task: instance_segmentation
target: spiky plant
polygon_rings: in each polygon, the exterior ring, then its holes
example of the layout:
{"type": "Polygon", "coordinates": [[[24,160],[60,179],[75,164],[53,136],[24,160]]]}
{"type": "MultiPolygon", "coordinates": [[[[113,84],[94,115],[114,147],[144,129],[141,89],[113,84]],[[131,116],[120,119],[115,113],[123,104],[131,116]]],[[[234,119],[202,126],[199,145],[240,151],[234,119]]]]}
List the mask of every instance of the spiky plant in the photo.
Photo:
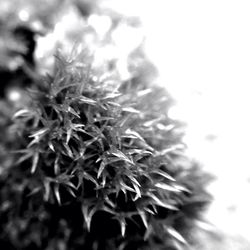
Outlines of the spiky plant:
{"type": "Polygon", "coordinates": [[[11,131],[11,143],[3,143],[6,150],[11,150],[10,160],[1,166],[0,185],[0,204],[1,222],[0,234],[1,244],[6,243],[6,248],[21,249],[56,249],[60,250],[69,249],[103,250],[124,249],[186,249],[189,243],[190,233],[197,217],[210,199],[204,189],[204,180],[206,176],[193,161],[184,155],[185,147],[181,140],[183,133],[183,125],[169,118],[168,111],[173,101],[163,88],[141,82],[136,77],[128,82],[115,81],[112,77],[96,76],[90,67],[91,62],[89,57],[67,58],[57,55],[56,66],[53,75],[46,77],[40,86],[29,90],[30,104],[15,113],[10,127],[6,125],[2,131],[11,131]]]}

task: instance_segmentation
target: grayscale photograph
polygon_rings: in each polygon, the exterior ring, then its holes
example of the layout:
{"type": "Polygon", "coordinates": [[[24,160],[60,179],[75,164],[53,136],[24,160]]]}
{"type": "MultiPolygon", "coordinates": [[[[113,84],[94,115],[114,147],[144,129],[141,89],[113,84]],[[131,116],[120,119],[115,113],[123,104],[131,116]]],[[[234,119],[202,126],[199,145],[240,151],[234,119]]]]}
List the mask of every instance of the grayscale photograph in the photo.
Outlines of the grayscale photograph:
{"type": "Polygon", "coordinates": [[[250,1],[244,0],[172,0],[0,0],[0,250],[250,250],[250,117],[250,1]]]}

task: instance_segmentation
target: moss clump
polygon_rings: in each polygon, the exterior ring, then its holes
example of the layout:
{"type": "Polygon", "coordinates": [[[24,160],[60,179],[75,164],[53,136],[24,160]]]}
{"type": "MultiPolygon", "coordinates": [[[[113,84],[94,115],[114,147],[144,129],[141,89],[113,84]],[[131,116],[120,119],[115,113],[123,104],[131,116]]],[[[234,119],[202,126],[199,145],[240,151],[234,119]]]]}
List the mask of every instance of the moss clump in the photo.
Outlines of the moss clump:
{"type": "Polygon", "coordinates": [[[58,55],[54,74],[46,77],[43,83],[29,91],[31,101],[29,105],[18,111],[9,126],[4,125],[5,131],[11,128],[12,137],[8,143],[3,142],[2,146],[11,150],[10,161],[5,161],[5,167],[1,166],[0,185],[0,198],[1,224],[0,237],[1,243],[14,249],[84,249],[88,250],[105,249],[185,249],[189,240],[189,235],[194,223],[209,200],[209,195],[205,192],[203,179],[207,177],[192,160],[185,156],[185,146],[181,141],[184,125],[168,118],[168,111],[173,101],[164,89],[134,80],[110,84],[110,79],[98,79],[88,67],[91,63],[88,57],[70,60],[58,55]]]}

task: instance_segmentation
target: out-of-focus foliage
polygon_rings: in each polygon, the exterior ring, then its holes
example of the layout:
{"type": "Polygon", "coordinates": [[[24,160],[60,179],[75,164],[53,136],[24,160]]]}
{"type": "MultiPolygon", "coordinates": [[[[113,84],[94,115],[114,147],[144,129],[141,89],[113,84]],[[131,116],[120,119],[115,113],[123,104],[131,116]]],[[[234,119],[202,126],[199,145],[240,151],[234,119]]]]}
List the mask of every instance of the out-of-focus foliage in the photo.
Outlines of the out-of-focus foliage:
{"type": "MultiPolygon", "coordinates": [[[[20,49],[5,42],[0,45],[3,54],[12,61],[17,61],[9,51],[16,50],[21,62],[14,70],[5,65],[5,61],[0,62],[5,66],[1,74],[8,74],[8,86],[15,82],[15,86],[19,86],[22,92],[18,102],[2,96],[0,119],[0,229],[0,242],[4,249],[45,249],[49,250],[80,249],[92,250],[133,249],[186,249],[192,242],[192,229],[210,199],[204,188],[209,177],[202,172],[199,165],[185,155],[185,145],[181,142],[184,131],[184,124],[169,118],[168,113],[173,101],[166,90],[154,84],[153,79],[157,71],[143,53],[143,40],[141,36],[126,47],[120,31],[125,30],[131,35],[139,25],[136,19],[123,19],[108,10],[103,14],[87,1],[75,1],[76,6],[64,1],[57,16],[49,11],[58,5],[57,1],[51,1],[53,8],[46,4],[39,15],[34,7],[30,8],[29,25],[37,18],[44,28],[46,24],[52,31],[44,35],[51,39],[56,34],[62,34],[59,41],[53,40],[49,53],[50,57],[54,54],[55,62],[50,62],[49,74],[43,77],[37,74],[49,66],[43,61],[47,52],[40,57],[42,65],[35,55],[41,45],[31,27],[15,24],[12,29],[3,25],[4,37],[20,45],[20,49]],[[110,23],[103,36],[100,36],[99,21],[109,19],[110,23]],[[49,24],[43,23],[47,7],[49,24]],[[75,25],[64,26],[67,20],[73,20],[75,25]],[[88,40],[86,34],[94,35],[95,40],[88,40]],[[89,8],[90,12],[84,12],[82,8],[89,8]],[[56,48],[60,48],[63,53],[56,52],[56,48]],[[29,44],[35,40],[34,48],[29,44]],[[105,52],[112,52],[109,58],[105,52]],[[74,48],[69,54],[68,47],[74,48]],[[28,84],[29,90],[24,89],[28,84]]],[[[24,20],[26,12],[20,12],[18,3],[13,14],[24,20]]],[[[31,2],[27,1],[27,6],[33,6],[31,2]]]]}

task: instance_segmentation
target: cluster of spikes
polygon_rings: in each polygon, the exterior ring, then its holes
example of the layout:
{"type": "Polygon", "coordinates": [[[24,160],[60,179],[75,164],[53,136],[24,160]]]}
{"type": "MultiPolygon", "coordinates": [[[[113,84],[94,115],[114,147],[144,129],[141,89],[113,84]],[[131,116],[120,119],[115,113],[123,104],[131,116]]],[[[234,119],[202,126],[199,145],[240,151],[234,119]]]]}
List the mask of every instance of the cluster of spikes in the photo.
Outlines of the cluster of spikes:
{"type": "Polygon", "coordinates": [[[12,213],[12,222],[5,222],[5,232],[14,246],[22,245],[25,250],[32,246],[32,249],[56,249],[60,244],[65,247],[59,249],[85,249],[89,250],[118,249],[187,249],[190,237],[190,232],[201,212],[210,199],[204,188],[204,175],[196,164],[185,155],[185,146],[181,140],[184,130],[182,124],[169,118],[168,111],[173,101],[164,89],[155,85],[141,83],[134,79],[124,82],[120,82],[109,75],[96,77],[91,68],[91,58],[81,55],[73,59],[57,54],[54,74],[45,76],[44,80],[28,91],[29,104],[16,112],[12,120],[11,130],[16,144],[12,147],[13,165],[4,168],[2,175],[8,180],[3,185],[14,199],[4,203],[5,207],[1,207],[2,214],[12,213]],[[16,233],[10,232],[15,225],[16,233]]]}

